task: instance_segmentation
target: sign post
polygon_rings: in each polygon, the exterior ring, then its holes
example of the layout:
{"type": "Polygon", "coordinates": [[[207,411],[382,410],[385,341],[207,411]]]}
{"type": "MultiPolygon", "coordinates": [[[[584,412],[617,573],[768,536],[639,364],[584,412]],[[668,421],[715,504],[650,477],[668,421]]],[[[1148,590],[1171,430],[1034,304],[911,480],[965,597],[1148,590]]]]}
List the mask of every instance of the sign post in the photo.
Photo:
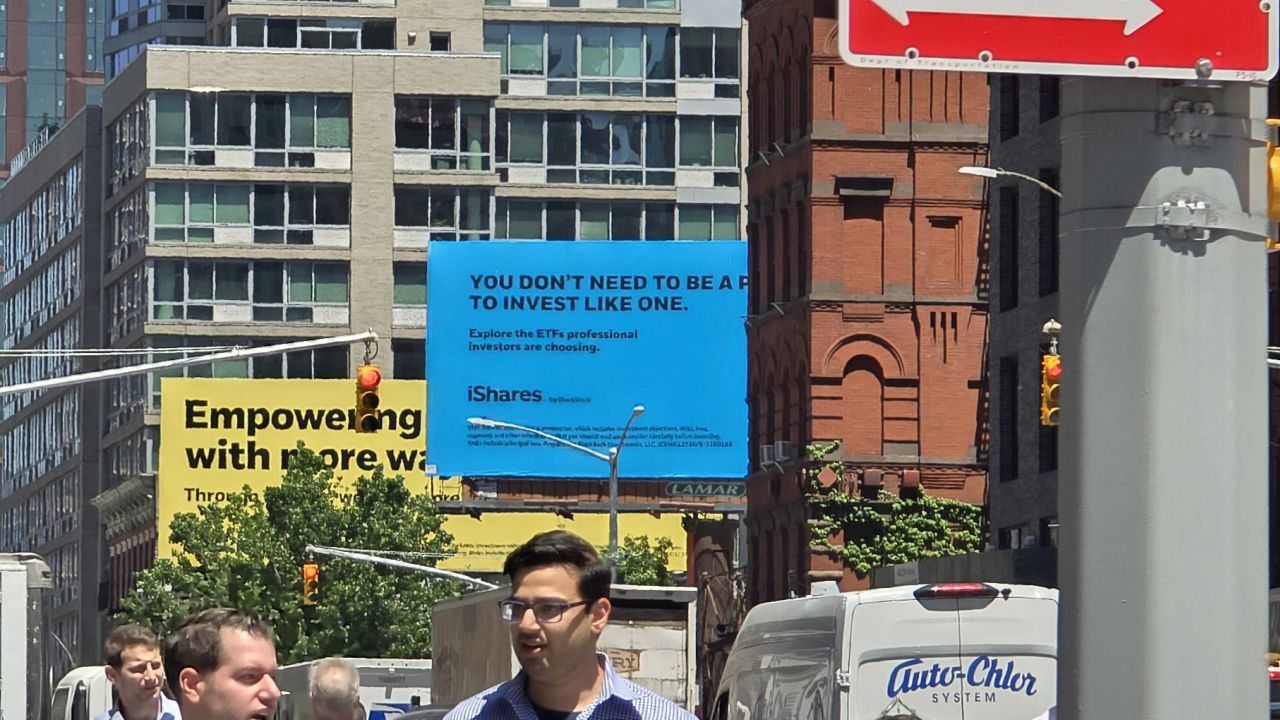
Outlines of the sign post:
{"type": "Polygon", "coordinates": [[[1145,718],[1196,720],[1211,717],[1265,717],[1267,702],[1264,670],[1268,539],[1266,303],[1266,85],[1278,66],[1276,2],[1231,1],[1209,7],[1183,0],[1040,1],[1020,0],[840,0],[840,52],[847,63],[867,67],[1081,75],[1062,84],[1061,351],[1072,369],[1061,401],[1059,719],[1145,718]]]}

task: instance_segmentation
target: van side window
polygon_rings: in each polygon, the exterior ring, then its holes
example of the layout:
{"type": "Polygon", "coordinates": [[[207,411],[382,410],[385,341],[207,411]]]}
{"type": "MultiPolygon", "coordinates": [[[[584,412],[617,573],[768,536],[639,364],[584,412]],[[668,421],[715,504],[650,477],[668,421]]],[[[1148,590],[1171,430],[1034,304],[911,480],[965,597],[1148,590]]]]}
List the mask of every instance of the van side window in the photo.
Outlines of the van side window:
{"type": "Polygon", "coordinates": [[[727,691],[719,695],[714,704],[711,715],[709,720],[728,720],[727,712],[728,704],[728,693],[727,691]]]}

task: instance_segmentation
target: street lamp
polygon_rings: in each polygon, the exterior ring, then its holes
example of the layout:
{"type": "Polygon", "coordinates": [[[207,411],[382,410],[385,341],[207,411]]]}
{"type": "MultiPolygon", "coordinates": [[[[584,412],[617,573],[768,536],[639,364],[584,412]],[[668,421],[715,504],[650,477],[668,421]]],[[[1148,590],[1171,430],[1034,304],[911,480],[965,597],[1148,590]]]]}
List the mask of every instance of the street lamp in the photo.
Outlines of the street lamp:
{"type": "Polygon", "coordinates": [[[957,171],[962,174],[972,175],[992,179],[1002,176],[1013,176],[1031,182],[1048,192],[1060,198],[1063,196],[1060,191],[1037,178],[1018,172],[1005,170],[1001,168],[992,168],[981,166],[961,166],[957,171]]]}
{"type": "Polygon", "coordinates": [[[605,462],[609,465],[609,548],[608,553],[610,566],[615,575],[618,552],[618,466],[620,453],[630,428],[635,420],[646,411],[644,405],[637,405],[632,408],[631,414],[624,427],[616,446],[610,448],[607,454],[595,450],[537,429],[503,421],[480,417],[468,418],[467,422],[480,427],[508,429],[529,433],[554,443],[568,447],[605,462]]]}

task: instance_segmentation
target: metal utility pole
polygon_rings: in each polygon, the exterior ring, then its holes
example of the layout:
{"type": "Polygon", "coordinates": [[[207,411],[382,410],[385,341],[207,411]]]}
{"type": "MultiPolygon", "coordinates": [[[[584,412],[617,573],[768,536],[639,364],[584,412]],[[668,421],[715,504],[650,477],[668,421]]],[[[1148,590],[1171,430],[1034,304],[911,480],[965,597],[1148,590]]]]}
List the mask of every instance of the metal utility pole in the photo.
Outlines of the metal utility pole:
{"type": "Polygon", "coordinates": [[[1268,531],[1267,399],[1266,334],[1266,85],[1250,83],[1080,78],[1062,83],[1061,350],[1064,362],[1060,480],[1060,557],[1061,611],[1059,717],[1065,720],[1195,720],[1267,716],[1265,661],[1268,531]]]}

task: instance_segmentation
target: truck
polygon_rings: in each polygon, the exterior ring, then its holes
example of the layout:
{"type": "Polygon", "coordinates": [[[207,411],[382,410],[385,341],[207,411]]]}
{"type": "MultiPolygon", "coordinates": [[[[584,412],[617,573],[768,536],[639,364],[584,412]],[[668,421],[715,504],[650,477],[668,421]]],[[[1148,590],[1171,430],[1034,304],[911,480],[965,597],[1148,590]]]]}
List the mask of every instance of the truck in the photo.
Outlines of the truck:
{"type": "MultiPolygon", "coordinates": [[[[360,698],[369,720],[389,720],[413,708],[429,705],[432,697],[432,659],[358,658],[346,658],[356,667],[360,676],[360,698]]],[[[309,673],[314,661],[285,665],[278,670],[277,682],[283,694],[274,720],[314,720],[309,699],[309,673]]]]}
{"type": "MultiPolygon", "coordinates": [[[[614,585],[610,595],[613,610],[598,647],[608,655],[618,673],[692,711],[698,703],[696,609],[697,588],[685,587],[661,587],[614,585]]],[[[442,601],[432,612],[432,654],[436,664],[432,698],[437,706],[450,706],[515,676],[521,669],[511,646],[508,624],[500,618],[498,602],[509,597],[509,587],[501,587],[442,601]]]]}
{"type": "Polygon", "coordinates": [[[0,720],[48,720],[50,706],[50,669],[46,653],[50,643],[48,619],[49,606],[53,585],[51,570],[44,560],[32,553],[0,554],[0,720]]]}

